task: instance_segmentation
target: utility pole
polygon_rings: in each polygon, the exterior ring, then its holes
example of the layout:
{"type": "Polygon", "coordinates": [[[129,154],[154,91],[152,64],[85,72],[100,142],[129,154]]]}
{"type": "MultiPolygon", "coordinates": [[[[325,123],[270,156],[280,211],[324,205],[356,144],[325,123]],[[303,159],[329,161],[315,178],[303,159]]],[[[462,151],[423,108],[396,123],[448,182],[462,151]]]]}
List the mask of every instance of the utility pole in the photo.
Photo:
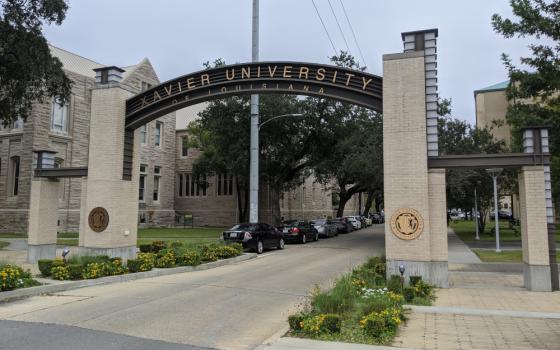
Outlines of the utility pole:
{"type": "MultiPolygon", "coordinates": [[[[250,104],[251,121],[250,156],[250,211],[249,220],[251,223],[255,223],[259,221],[259,95],[251,95],[250,104]]],[[[253,0],[252,19],[252,62],[259,62],[259,0],[253,0]]]]}

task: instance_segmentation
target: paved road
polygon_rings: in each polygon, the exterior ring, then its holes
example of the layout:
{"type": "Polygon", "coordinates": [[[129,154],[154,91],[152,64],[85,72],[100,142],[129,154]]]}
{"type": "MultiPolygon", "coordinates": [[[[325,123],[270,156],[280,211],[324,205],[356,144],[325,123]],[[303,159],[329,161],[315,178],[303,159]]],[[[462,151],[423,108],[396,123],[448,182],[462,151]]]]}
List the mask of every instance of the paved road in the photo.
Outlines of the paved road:
{"type": "MultiPolygon", "coordinates": [[[[18,349],[60,349],[60,342],[54,343],[40,337],[45,332],[44,325],[32,323],[12,323],[8,321],[22,321],[58,324],[57,332],[61,337],[75,333],[75,327],[89,329],[83,338],[86,343],[95,345],[96,340],[90,336],[95,331],[100,331],[98,349],[113,349],[104,345],[107,338],[123,344],[118,349],[141,349],[140,343],[148,350],[150,345],[137,338],[125,339],[121,335],[209,348],[228,349],[253,349],[285,327],[287,316],[301,304],[315,283],[326,287],[336,277],[373,255],[381,255],[384,251],[384,241],[382,224],[367,229],[305,245],[288,245],[285,251],[271,251],[253,260],[215,269],[140,280],[116,284],[78,289],[55,295],[35,297],[7,304],[0,304],[0,319],[9,320],[0,324],[1,329],[9,326],[11,330],[0,334],[1,344],[14,344],[27,329],[34,329],[18,349]],[[112,337],[106,338],[107,331],[113,333],[112,337]]],[[[79,341],[80,336],[71,336],[68,344],[79,341]]]]}

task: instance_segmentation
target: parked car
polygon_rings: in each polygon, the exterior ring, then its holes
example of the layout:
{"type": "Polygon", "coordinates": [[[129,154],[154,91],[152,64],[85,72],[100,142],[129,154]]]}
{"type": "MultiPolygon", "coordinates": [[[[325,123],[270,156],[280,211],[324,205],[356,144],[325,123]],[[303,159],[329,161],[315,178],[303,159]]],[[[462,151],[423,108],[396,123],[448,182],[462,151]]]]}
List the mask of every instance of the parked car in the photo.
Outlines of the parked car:
{"type": "Polygon", "coordinates": [[[282,233],[274,227],[265,223],[240,223],[223,232],[223,237],[224,241],[241,243],[245,249],[250,249],[256,251],[259,255],[266,249],[284,249],[284,238],[282,233]]]}
{"type": "Polygon", "coordinates": [[[337,225],[330,220],[326,219],[318,219],[310,222],[315,228],[318,232],[320,237],[333,237],[338,235],[338,230],[337,225]]]}
{"type": "Polygon", "coordinates": [[[380,224],[384,223],[384,217],[379,213],[374,213],[370,214],[372,221],[375,224],[380,224]]]}
{"type": "Polygon", "coordinates": [[[317,241],[319,238],[319,233],[315,227],[311,225],[308,221],[298,220],[289,220],[283,222],[280,228],[284,236],[285,242],[298,242],[304,244],[310,241],[317,241]]]}
{"type": "Polygon", "coordinates": [[[336,226],[337,224],[338,233],[349,233],[353,231],[354,229],[353,225],[349,222],[347,218],[336,218],[331,220],[336,226]]]}
{"type": "Polygon", "coordinates": [[[370,217],[366,217],[365,219],[366,225],[366,227],[368,227],[372,225],[373,223],[372,219],[370,217]]]}
{"type": "Polygon", "coordinates": [[[347,219],[352,225],[355,230],[357,230],[361,229],[361,221],[352,216],[348,216],[347,219]]]}

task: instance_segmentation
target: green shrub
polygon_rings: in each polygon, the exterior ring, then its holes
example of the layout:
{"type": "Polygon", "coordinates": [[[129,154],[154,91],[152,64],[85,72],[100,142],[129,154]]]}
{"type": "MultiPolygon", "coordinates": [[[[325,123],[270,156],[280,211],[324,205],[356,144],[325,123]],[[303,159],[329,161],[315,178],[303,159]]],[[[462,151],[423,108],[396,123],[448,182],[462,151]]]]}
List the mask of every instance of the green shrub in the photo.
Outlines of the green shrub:
{"type": "Polygon", "coordinates": [[[69,270],[68,266],[63,264],[64,265],[53,265],[51,269],[51,275],[53,279],[60,280],[68,280],[70,277],[69,270]]]}
{"type": "Polygon", "coordinates": [[[51,275],[51,270],[54,260],[50,259],[40,259],[42,260],[38,260],[38,267],[40,271],[43,276],[47,277],[51,275]]]}
{"type": "Polygon", "coordinates": [[[152,245],[150,244],[142,244],[138,246],[140,247],[139,248],[140,252],[145,253],[150,253],[152,250],[152,245]]]}
{"type": "Polygon", "coordinates": [[[127,272],[127,268],[123,265],[122,259],[117,257],[118,258],[111,258],[109,262],[103,264],[104,272],[105,275],[109,276],[125,274],[127,272]]]}
{"type": "Polygon", "coordinates": [[[101,262],[91,262],[89,263],[83,267],[83,270],[82,275],[84,279],[94,279],[99,278],[105,276],[105,263],[101,262]]]}
{"type": "Polygon", "coordinates": [[[174,252],[171,250],[163,249],[161,250],[160,250],[156,257],[155,266],[159,268],[169,268],[174,266],[176,262],[176,258],[174,252]]]}
{"type": "Polygon", "coordinates": [[[77,264],[73,263],[75,264],[68,264],[68,269],[69,279],[74,280],[79,280],[83,278],[83,267],[81,264],[77,264]]]}
{"type": "Polygon", "coordinates": [[[157,241],[152,241],[151,246],[151,252],[156,254],[161,250],[166,248],[166,245],[164,241],[160,240],[155,240],[157,241]]]}
{"type": "Polygon", "coordinates": [[[202,260],[205,262],[210,262],[217,261],[218,259],[218,255],[215,247],[213,246],[208,245],[204,245],[201,250],[202,260]]]}
{"type": "Polygon", "coordinates": [[[236,243],[230,243],[229,246],[234,248],[237,252],[237,255],[242,255],[244,251],[243,246],[241,243],[234,242],[236,243]]]}
{"type": "Polygon", "coordinates": [[[422,277],[420,276],[411,276],[410,275],[409,280],[411,286],[415,286],[419,283],[418,282],[422,281],[422,277]]]}
{"type": "Polygon", "coordinates": [[[183,246],[183,242],[179,241],[174,241],[170,243],[169,242],[168,246],[170,249],[179,248],[183,246]]]}
{"type": "Polygon", "coordinates": [[[341,317],[335,314],[327,314],[324,319],[322,327],[322,329],[328,333],[336,333],[340,332],[342,324],[341,317]]]}
{"type": "Polygon", "coordinates": [[[328,314],[341,314],[350,310],[354,305],[358,294],[355,287],[352,283],[351,276],[345,275],[338,280],[331,291],[327,292],[316,292],[310,305],[319,313],[328,314]]]}
{"type": "Polygon", "coordinates": [[[402,292],[402,287],[401,276],[397,275],[392,275],[387,282],[387,286],[388,290],[393,292],[400,293],[402,292]]]}
{"type": "Polygon", "coordinates": [[[412,287],[408,286],[404,288],[403,293],[404,298],[407,303],[411,302],[414,299],[415,295],[415,291],[414,287],[412,287]]]}
{"type": "Polygon", "coordinates": [[[137,270],[141,272],[144,271],[148,271],[152,270],[155,266],[156,256],[154,253],[138,253],[137,258],[140,262],[139,270],[137,270]]]}
{"type": "Polygon", "coordinates": [[[189,266],[195,266],[200,264],[201,262],[201,256],[199,252],[193,249],[189,249],[191,250],[186,250],[178,259],[179,264],[189,266]]]}
{"type": "Polygon", "coordinates": [[[341,326],[341,320],[338,315],[330,314],[320,314],[304,318],[301,322],[301,328],[305,333],[315,335],[322,333],[336,333],[340,332],[341,326]]]}
{"type": "Polygon", "coordinates": [[[398,327],[404,319],[404,313],[402,307],[392,307],[379,312],[373,312],[363,317],[359,323],[364,333],[372,337],[378,341],[383,342],[387,339],[389,339],[395,334],[398,327]]]}
{"type": "Polygon", "coordinates": [[[228,245],[224,245],[214,248],[217,256],[221,259],[225,259],[234,257],[238,255],[238,250],[235,248],[228,245]]]}
{"type": "Polygon", "coordinates": [[[126,265],[129,272],[134,273],[138,272],[140,271],[141,261],[137,259],[128,259],[127,261],[127,265],[126,265]]]}
{"type": "Polygon", "coordinates": [[[0,291],[6,291],[24,287],[25,285],[24,279],[25,277],[25,273],[22,268],[17,266],[13,265],[6,264],[8,265],[0,265],[0,291]]]}
{"type": "Polygon", "coordinates": [[[294,331],[298,331],[302,329],[303,323],[304,318],[305,320],[305,315],[298,313],[299,314],[290,315],[288,318],[288,322],[291,330],[294,331]]]}

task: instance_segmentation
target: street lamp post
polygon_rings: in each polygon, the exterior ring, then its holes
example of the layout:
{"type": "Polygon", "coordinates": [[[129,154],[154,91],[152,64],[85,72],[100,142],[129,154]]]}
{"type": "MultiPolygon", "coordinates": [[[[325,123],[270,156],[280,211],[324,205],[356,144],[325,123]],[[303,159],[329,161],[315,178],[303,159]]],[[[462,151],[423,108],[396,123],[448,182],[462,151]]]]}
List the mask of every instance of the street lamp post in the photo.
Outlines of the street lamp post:
{"type": "Polygon", "coordinates": [[[502,169],[500,168],[495,168],[491,169],[487,169],[486,171],[492,176],[493,180],[494,202],[494,214],[495,224],[496,246],[496,252],[501,252],[500,246],[499,229],[498,203],[497,184],[497,178],[500,173],[501,173],[502,169]]]}
{"type": "Polygon", "coordinates": [[[478,212],[477,199],[477,195],[476,186],[474,189],[474,202],[475,200],[474,206],[474,210],[475,228],[476,235],[475,239],[477,240],[480,240],[479,232],[478,219],[478,212]]]}
{"type": "MultiPolygon", "coordinates": [[[[259,211],[258,207],[259,195],[259,115],[259,95],[251,95],[250,106],[251,119],[250,156],[250,201],[249,220],[252,224],[258,222],[259,218],[259,211]]],[[[253,0],[252,31],[252,61],[256,63],[259,59],[259,0],[253,0]]]]}

